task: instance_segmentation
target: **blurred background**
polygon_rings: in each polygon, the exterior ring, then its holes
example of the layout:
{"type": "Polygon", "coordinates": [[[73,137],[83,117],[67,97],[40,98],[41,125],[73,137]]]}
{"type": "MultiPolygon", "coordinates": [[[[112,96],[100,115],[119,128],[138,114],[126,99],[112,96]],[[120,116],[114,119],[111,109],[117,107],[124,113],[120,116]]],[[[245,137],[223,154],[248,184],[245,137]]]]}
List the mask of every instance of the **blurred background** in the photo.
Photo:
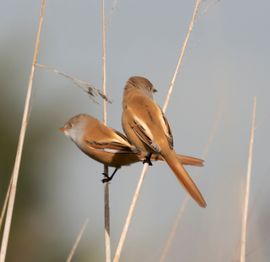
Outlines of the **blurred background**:
{"type": "MultiPolygon", "coordinates": [[[[248,221],[247,261],[267,262],[270,256],[269,164],[268,155],[270,125],[269,120],[269,98],[270,36],[269,1],[233,0],[209,0],[203,1],[166,114],[173,130],[176,150],[181,153],[205,158],[206,162],[204,168],[187,168],[208,202],[208,208],[200,209],[193,200],[188,202],[165,260],[186,262],[207,261],[239,261],[241,219],[243,192],[246,173],[253,96],[257,96],[257,121],[255,137],[250,206],[248,221]]],[[[84,220],[89,217],[89,222],[73,261],[104,261],[103,202],[102,166],[79,151],[75,145],[58,130],[69,118],[79,113],[88,113],[102,120],[102,101],[98,97],[99,104],[93,102],[86,94],[67,79],[46,70],[37,68],[34,81],[33,100],[30,121],[26,136],[7,257],[7,261],[65,261],[84,220]]],[[[122,131],[120,123],[122,91],[126,81],[131,75],[143,75],[150,79],[158,90],[156,101],[162,105],[178,59],[179,51],[188,27],[195,1],[106,1],[107,25],[107,81],[108,95],[113,102],[108,107],[108,125],[122,131]]],[[[1,2],[0,17],[0,199],[2,205],[13,166],[23,111],[27,85],[32,59],[41,1],[25,0],[5,0],[1,2]]],[[[48,0],[46,9],[38,63],[52,66],[101,88],[101,1],[90,1],[48,0]]],[[[155,163],[148,172],[122,254],[122,261],[158,261],[173,223],[186,194],[165,163],[155,163]]],[[[112,253],[114,253],[142,167],[141,162],[129,167],[122,168],[110,184],[112,253]]]]}

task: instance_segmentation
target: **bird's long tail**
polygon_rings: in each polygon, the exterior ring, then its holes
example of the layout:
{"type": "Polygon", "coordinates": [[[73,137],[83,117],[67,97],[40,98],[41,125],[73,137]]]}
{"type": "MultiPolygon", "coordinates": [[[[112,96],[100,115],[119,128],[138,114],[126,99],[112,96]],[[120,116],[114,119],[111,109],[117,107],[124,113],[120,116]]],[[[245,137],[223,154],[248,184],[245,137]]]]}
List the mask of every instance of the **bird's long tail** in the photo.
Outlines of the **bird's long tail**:
{"type": "MultiPolygon", "coordinates": [[[[184,155],[180,154],[176,154],[176,156],[178,160],[182,165],[199,166],[201,166],[200,167],[204,165],[204,160],[194,157],[184,155]]],[[[157,154],[153,154],[151,157],[151,160],[156,161],[161,160],[159,161],[164,161],[164,159],[161,155],[157,154]]],[[[141,159],[143,159],[146,157],[143,155],[142,154],[141,159]]]]}
{"type": "Polygon", "coordinates": [[[194,157],[178,154],[176,154],[176,156],[178,160],[183,165],[199,166],[203,166],[204,164],[204,160],[194,157]]]}
{"type": "Polygon", "coordinates": [[[202,207],[206,207],[206,203],[202,195],[196,185],[191,178],[187,172],[184,168],[182,164],[178,161],[176,153],[172,150],[167,150],[167,152],[163,152],[161,153],[163,157],[170,167],[178,179],[184,187],[186,190],[197,203],[202,207]]]}

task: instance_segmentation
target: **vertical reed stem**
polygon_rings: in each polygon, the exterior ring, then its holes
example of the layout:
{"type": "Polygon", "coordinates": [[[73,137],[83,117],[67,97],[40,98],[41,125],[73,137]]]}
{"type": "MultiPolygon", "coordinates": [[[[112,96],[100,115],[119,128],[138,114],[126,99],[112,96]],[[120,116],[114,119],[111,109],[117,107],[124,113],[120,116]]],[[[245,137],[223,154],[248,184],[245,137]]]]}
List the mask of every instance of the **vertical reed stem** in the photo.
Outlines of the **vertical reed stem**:
{"type": "Polygon", "coordinates": [[[12,180],[10,195],[8,203],[6,219],[5,224],[1,246],[0,257],[0,262],[5,262],[7,247],[8,243],[13,212],[18,179],[20,167],[23,148],[26,131],[28,125],[30,114],[31,99],[32,91],[33,81],[35,70],[35,65],[37,61],[38,54],[40,43],[40,36],[43,23],[45,10],[46,0],[42,0],[41,5],[38,27],[34,52],[31,69],[29,77],[27,92],[25,103],[24,110],[21,127],[17,149],[15,161],[11,178],[12,180]]]}
{"type": "Polygon", "coordinates": [[[11,176],[10,182],[8,186],[8,187],[5,198],[2,209],[1,213],[0,222],[0,231],[1,233],[2,225],[6,212],[7,206],[9,200],[11,188],[12,182],[12,178],[11,176]]]}
{"type": "Polygon", "coordinates": [[[123,229],[121,235],[117,248],[114,258],[113,262],[119,262],[122,250],[126,237],[129,226],[134,213],[138,198],[139,198],[140,193],[144,178],[148,168],[148,163],[145,163],[143,167],[142,173],[139,180],[134,194],[133,197],[128,213],[123,229]]]}
{"type": "Polygon", "coordinates": [[[241,241],[240,250],[240,262],[245,262],[246,257],[246,253],[247,233],[247,226],[248,212],[250,193],[250,188],[251,174],[252,168],[253,152],[254,136],[255,132],[256,114],[256,97],[254,97],[253,100],[252,125],[251,123],[250,137],[248,155],[247,173],[246,186],[244,201],[244,205],[242,221],[241,241]]]}
{"type": "MultiPolygon", "coordinates": [[[[110,262],[111,260],[111,253],[110,232],[110,216],[109,195],[109,182],[105,182],[104,185],[104,217],[105,239],[105,250],[106,262],[110,262]]],[[[102,0],[102,77],[103,95],[107,96],[106,95],[106,32],[105,11],[105,5],[104,0],[102,0]]],[[[107,123],[107,101],[103,99],[103,121],[106,126],[107,123]]],[[[108,174],[108,166],[104,165],[104,174],[108,174]]]]}
{"type": "Polygon", "coordinates": [[[181,219],[187,205],[189,199],[188,195],[186,195],[178,211],[176,218],[170,231],[169,237],[168,238],[162,251],[160,259],[160,262],[164,262],[168,253],[172,243],[175,237],[176,232],[179,224],[180,219],[181,219]]]}
{"type": "Polygon", "coordinates": [[[198,12],[200,6],[201,0],[196,0],[195,7],[194,7],[192,16],[188,29],[186,36],[182,45],[181,51],[179,56],[175,71],[170,84],[163,108],[164,113],[165,112],[168,106],[169,101],[173,90],[177,74],[178,74],[180,69],[187,45],[190,35],[193,29],[194,24],[196,20],[198,12]]]}
{"type": "Polygon", "coordinates": [[[74,256],[76,250],[79,244],[85,230],[88,223],[89,219],[86,219],[76,239],[69,254],[67,259],[66,262],[71,262],[74,256]]]}

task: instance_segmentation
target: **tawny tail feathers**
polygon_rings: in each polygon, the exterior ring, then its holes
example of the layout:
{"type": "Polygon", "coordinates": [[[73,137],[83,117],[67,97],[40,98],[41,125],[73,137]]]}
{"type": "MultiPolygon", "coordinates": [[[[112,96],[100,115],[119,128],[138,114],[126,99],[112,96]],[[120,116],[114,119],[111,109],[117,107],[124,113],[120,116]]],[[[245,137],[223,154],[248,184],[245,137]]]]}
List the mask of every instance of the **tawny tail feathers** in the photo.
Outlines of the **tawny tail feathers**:
{"type": "MultiPolygon", "coordinates": [[[[197,158],[189,156],[178,154],[176,154],[176,156],[179,162],[183,165],[197,166],[199,167],[204,166],[204,160],[197,158]]],[[[156,161],[161,160],[159,161],[164,161],[164,159],[161,155],[157,154],[153,154],[151,157],[151,160],[156,161]]],[[[145,157],[142,153],[142,161],[145,157]]]]}
{"type": "Polygon", "coordinates": [[[177,157],[175,153],[176,152],[171,151],[163,155],[164,158],[178,179],[187,191],[198,204],[202,207],[206,207],[206,203],[202,195],[196,185],[191,178],[187,172],[179,161],[177,161],[177,157]]]}
{"type": "Polygon", "coordinates": [[[177,156],[176,154],[178,160],[184,165],[199,166],[204,166],[204,160],[197,158],[189,156],[177,154],[177,156]]]}

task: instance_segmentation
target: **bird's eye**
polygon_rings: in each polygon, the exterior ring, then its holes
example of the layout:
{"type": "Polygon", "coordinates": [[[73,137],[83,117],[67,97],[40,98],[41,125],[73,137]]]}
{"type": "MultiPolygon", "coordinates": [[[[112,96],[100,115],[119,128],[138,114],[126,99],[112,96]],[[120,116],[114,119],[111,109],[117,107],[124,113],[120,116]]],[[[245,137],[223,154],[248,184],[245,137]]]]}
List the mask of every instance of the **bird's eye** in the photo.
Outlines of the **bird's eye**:
{"type": "Polygon", "coordinates": [[[71,129],[72,128],[72,124],[71,123],[67,123],[65,126],[65,129],[71,129]]]}

